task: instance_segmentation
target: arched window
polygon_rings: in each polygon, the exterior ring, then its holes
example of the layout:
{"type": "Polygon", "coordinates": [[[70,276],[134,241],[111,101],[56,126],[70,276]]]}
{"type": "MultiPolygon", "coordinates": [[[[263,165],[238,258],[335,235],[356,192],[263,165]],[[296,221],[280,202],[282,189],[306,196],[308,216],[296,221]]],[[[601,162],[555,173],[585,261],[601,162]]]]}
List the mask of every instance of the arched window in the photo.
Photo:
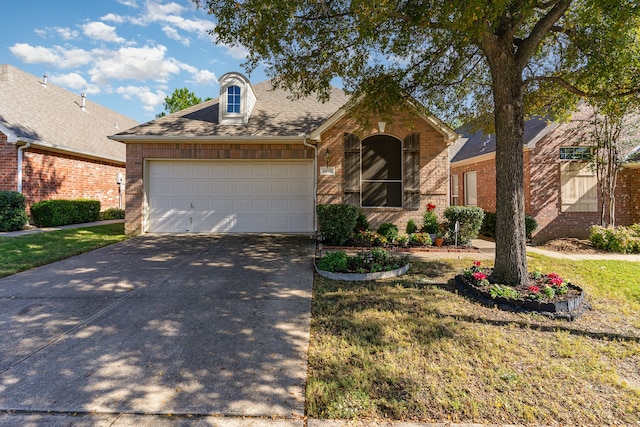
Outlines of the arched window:
{"type": "Polygon", "coordinates": [[[227,113],[241,113],[241,91],[240,87],[236,86],[229,86],[227,90],[227,113]]]}
{"type": "Polygon", "coordinates": [[[402,141],[391,136],[385,135],[374,135],[363,140],[361,148],[361,207],[403,207],[403,183],[402,162],[403,156],[402,141]]]}

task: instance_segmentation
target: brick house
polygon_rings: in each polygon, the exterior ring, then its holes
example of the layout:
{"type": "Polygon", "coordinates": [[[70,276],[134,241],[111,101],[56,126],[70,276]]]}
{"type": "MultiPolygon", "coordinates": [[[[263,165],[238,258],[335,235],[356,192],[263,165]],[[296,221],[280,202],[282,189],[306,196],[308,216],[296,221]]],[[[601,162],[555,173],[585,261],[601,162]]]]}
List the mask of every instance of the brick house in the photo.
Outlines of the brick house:
{"type": "Polygon", "coordinates": [[[125,145],[107,138],[119,129],[125,129],[138,124],[133,120],[47,82],[46,77],[38,78],[10,65],[0,65],[0,190],[20,191],[25,195],[28,207],[35,202],[50,199],[69,199],[84,198],[100,200],[102,209],[121,206],[120,185],[116,183],[118,174],[125,174],[125,145]]]}
{"type": "MultiPolygon", "coordinates": [[[[584,157],[590,153],[588,122],[592,114],[591,109],[584,105],[566,123],[556,123],[537,118],[526,121],[523,137],[524,163],[525,212],[536,219],[538,226],[532,240],[540,242],[559,237],[587,237],[590,225],[599,224],[600,218],[596,176],[588,167],[584,157]]],[[[450,148],[451,168],[451,204],[477,206],[491,212],[496,212],[495,165],[495,135],[486,135],[482,131],[468,132],[463,128],[457,130],[463,136],[450,148]]],[[[640,221],[640,163],[630,162],[619,172],[616,196],[616,225],[627,225],[640,221]]]]}
{"type": "Polygon", "coordinates": [[[410,217],[419,222],[427,203],[435,203],[442,211],[448,203],[448,159],[447,146],[457,135],[439,120],[416,107],[396,114],[388,123],[374,117],[370,128],[362,129],[344,107],[349,99],[341,90],[334,88],[329,102],[321,103],[311,98],[294,100],[283,90],[272,90],[270,81],[252,85],[243,74],[232,72],[220,77],[220,97],[116,134],[110,138],[127,144],[126,233],[131,234],[150,232],[236,232],[312,233],[316,231],[315,206],[319,203],[348,203],[361,207],[374,227],[384,221],[394,222],[402,229],[410,217]]]}

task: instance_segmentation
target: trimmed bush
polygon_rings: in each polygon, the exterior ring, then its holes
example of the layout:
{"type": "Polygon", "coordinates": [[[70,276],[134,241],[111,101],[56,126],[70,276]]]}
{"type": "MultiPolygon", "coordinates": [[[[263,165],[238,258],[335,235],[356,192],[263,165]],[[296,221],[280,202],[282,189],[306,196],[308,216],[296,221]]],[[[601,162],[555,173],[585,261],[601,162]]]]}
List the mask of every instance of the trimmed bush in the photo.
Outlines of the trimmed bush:
{"type": "MultiPolygon", "coordinates": [[[[485,211],[485,216],[480,230],[480,234],[489,237],[494,238],[496,233],[495,234],[496,226],[496,213],[492,212],[485,211]]],[[[525,215],[525,230],[527,239],[531,239],[533,232],[537,229],[538,225],[537,221],[532,217],[528,215],[525,215]]]]}
{"type": "Polygon", "coordinates": [[[40,227],[46,227],[91,222],[100,220],[100,202],[96,200],[83,199],[69,200],[59,200],[47,200],[34,203],[31,207],[31,211],[35,224],[40,227]]]}
{"type": "Polygon", "coordinates": [[[408,235],[415,233],[418,231],[418,228],[414,220],[413,219],[409,219],[406,226],[406,230],[405,230],[408,235]]]}
{"type": "Polygon", "coordinates": [[[124,219],[125,217],[125,212],[123,209],[115,208],[110,208],[100,213],[100,220],[109,220],[124,219]]]}
{"type": "Polygon", "coordinates": [[[365,214],[359,208],[358,213],[356,220],[356,225],[354,231],[355,232],[361,231],[364,230],[369,230],[369,224],[365,214]]]}
{"type": "Polygon", "coordinates": [[[433,210],[426,210],[423,216],[423,223],[422,227],[420,231],[425,233],[434,234],[438,233],[440,230],[439,226],[439,222],[437,216],[433,210]]]}
{"type": "Polygon", "coordinates": [[[320,234],[324,237],[324,241],[329,244],[338,245],[343,245],[352,239],[353,233],[358,217],[358,209],[354,206],[342,204],[318,204],[316,209],[320,234]]]}
{"type": "Polygon", "coordinates": [[[590,228],[590,240],[596,248],[611,252],[624,253],[640,253],[640,224],[635,224],[629,227],[620,226],[616,227],[603,227],[595,225],[590,228]]]}
{"type": "Polygon", "coordinates": [[[399,232],[398,227],[392,223],[383,223],[378,227],[377,233],[385,237],[389,243],[393,243],[398,238],[399,232]]]}
{"type": "Polygon", "coordinates": [[[479,207],[459,206],[451,206],[445,209],[444,215],[446,219],[445,226],[448,237],[452,242],[455,238],[455,223],[459,221],[458,244],[463,245],[468,245],[471,240],[478,237],[483,221],[485,214],[483,210],[479,207]]]}
{"type": "Polygon", "coordinates": [[[0,232],[14,231],[21,230],[27,222],[28,218],[26,212],[26,200],[24,194],[14,191],[0,191],[0,232]]]}
{"type": "Polygon", "coordinates": [[[347,262],[348,257],[344,251],[338,251],[334,252],[327,252],[321,259],[317,261],[317,266],[320,270],[327,271],[331,272],[342,271],[346,270],[348,265],[347,262]]]}

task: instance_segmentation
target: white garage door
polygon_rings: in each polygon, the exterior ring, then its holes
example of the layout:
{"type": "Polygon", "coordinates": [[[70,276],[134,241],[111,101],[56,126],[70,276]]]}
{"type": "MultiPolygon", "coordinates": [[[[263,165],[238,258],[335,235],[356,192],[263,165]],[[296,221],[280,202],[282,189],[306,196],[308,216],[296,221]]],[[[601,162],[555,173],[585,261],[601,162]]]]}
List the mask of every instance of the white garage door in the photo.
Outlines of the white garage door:
{"type": "Polygon", "coordinates": [[[314,205],[313,200],[313,163],[309,161],[157,161],[148,161],[149,232],[219,232],[302,233],[313,232],[314,205]]]}

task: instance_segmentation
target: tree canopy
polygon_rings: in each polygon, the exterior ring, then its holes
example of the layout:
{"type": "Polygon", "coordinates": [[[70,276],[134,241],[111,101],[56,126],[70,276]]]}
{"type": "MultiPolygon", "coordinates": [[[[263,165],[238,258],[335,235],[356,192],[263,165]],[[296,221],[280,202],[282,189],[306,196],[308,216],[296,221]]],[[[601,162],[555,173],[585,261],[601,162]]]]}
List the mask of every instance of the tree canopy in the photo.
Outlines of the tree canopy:
{"type": "Polygon", "coordinates": [[[263,63],[276,85],[298,96],[316,96],[321,100],[327,99],[332,79],[341,78],[345,88],[369,112],[384,114],[409,97],[416,98],[445,120],[463,122],[490,115],[497,142],[496,153],[497,215],[496,266],[492,279],[506,283],[522,282],[526,275],[522,139],[525,116],[537,114],[555,118],[565,116],[584,98],[607,99],[623,97],[637,103],[640,90],[640,5],[634,0],[471,0],[464,1],[434,0],[193,0],[216,18],[214,33],[219,42],[244,46],[250,51],[245,65],[250,71],[263,63]]]}
{"type": "MultiPolygon", "coordinates": [[[[164,97],[164,105],[165,111],[156,115],[157,118],[179,111],[194,105],[200,104],[203,100],[188,89],[187,87],[175,89],[171,96],[164,97]]],[[[208,97],[204,101],[210,100],[212,98],[208,97]]]]}

